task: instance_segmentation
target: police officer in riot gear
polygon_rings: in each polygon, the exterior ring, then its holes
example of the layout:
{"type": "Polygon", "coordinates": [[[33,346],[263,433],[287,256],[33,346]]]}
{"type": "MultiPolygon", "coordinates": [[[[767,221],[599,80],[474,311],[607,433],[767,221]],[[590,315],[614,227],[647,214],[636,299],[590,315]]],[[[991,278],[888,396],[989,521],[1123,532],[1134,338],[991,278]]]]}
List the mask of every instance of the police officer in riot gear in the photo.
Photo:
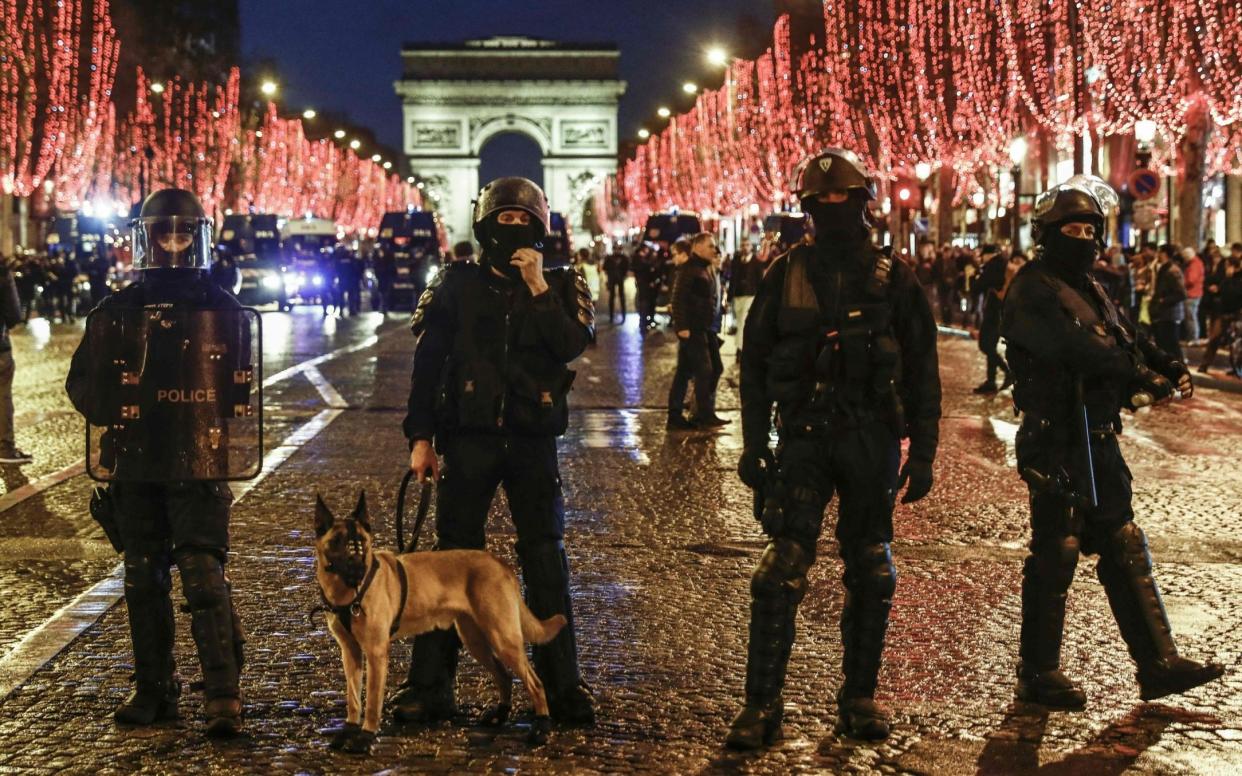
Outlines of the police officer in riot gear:
{"type": "Polygon", "coordinates": [[[770,540],[751,579],[752,604],[744,706],[731,725],[727,745],[748,750],[771,743],[780,733],[784,677],[794,638],[796,609],[805,592],[826,506],[835,492],[841,499],[836,533],[844,566],[845,603],[841,619],[844,681],[837,695],[838,732],[855,738],[882,739],[889,734],[887,716],[873,701],[896,576],[889,548],[895,493],[908,483],[902,502],[918,501],[930,492],[941,408],[935,325],[929,305],[911,269],[880,254],[871,242],[868,202],[876,197],[874,184],[853,152],[830,148],[803,163],[796,176],[796,190],[815,227],[815,243],[799,245],[775,260],[763,279],[745,322],[746,347],[741,359],[741,394],[744,448],[738,467],[742,480],[757,491],[756,510],[770,540]],[[779,442],[775,456],[768,448],[774,403],[779,442]],[[899,470],[902,437],[911,438],[906,464],[899,470]]]}
{"type": "Polygon", "coordinates": [[[175,673],[173,608],[170,596],[172,563],[178,567],[201,666],[209,735],[233,735],[241,728],[240,680],[243,637],[225,570],[232,494],[227,484],[227,436],[222,419],[249,402],[249,330],[237,331],[239,302],[208,279],[213,228],[195,194],[181,189],[163,189],[148,196],[132,226],[134,265],[142,279],[104,300],[91,317],[86,336],[74,355],[65,386],[73,403],[93,427],[107,427],[100,449],[100,465],[111,481],[103,523],[124,550],[124,591],[134,651],[135,689],[114,714],[116,722],[144,725],[176,717],[180,683],[175,673]],[[218,318],[233,324],[198,343],[202,334],[184,326],[185,321],[210,322],[213,318],[201,311],[228,311],[218,318]],[[211,353],[219,367],[207,374],[193,372],[178,353],[211,353]]]}
{"type": "MultiPolygon", "coordinates": [[[[538,246],[548,231],[548,205],[543,192],[528,179],[513,177],[494,180],[481,190],[474,210],[474,231],[482,252],[480,263],[454,262],[438,274],[421,297],[411,323],[417,342],[404,432],[411,445],[411,470],[437,476],[436,549],[483,549],[488,511],[498,484],[504,486],[517,532],[517,548],[529,607],[540,619],[563,613],[570,622],[552,642],[534,648],[534,666],[546,689],[552,720],[573,724],[591,724],[594,718],[592,699],[579,674],[569,586],[569,568],[563,542],[564,512],[555,441],[567,429],[567,396],[574,374],[565,366],[580,355],[594,336],[594,305],[584,277],[570,268],[544,270],[538,246]]],[[[454,687],[459,641],[454,630],[438,630],[416,638],[409,676],[396,700],[398,718],[419,721],[447,718],[455,712],[454,687]]]]}
{"type": "Polygon", "coordinates": [[[1085,693],[1060,671],[1060,651],[1068,591],[1080,554],[1099,554],[1097,574],[1135,664],[1141,699],[1149,700],[1191,689],[1222,675],[1221,665],[1204,665],[1178,656],[1154,576],[1145,534],[1133,521],[1131,477],[1118,446],[1121,410],[1170,399],[1176,390],[1188,398],[1194,390],[1187,369],[1131,325],[1089,273],[1104,242],[1105,216],[1118,200],[1106,183],[1093,176],[1076,176],[1037,198],[1032,223],[1037,255],[1013,279],[1003,307],[1002,332],[1015,379],[1014,404],[1024,414],[1016,440],[1018,470],[1030,488],[1032,538],[1023,570],[1018,699],[1071,710],[1085,705],[1085,693]]]}

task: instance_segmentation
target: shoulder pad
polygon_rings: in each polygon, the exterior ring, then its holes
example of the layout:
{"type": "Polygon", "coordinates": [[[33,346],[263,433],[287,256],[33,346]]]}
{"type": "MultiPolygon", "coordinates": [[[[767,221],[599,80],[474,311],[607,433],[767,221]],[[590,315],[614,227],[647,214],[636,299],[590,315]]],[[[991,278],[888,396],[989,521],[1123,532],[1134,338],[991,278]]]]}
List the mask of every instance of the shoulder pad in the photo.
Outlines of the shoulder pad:
{"type": "Polygon", "coordinates": [[[417,337],[421,334],[425,326],[427,315],[437,296],[441,291],[450,273],[457,274],[458,271],[451,269],[455,265],[450,265],[450,269],[438,272],[432,279],[420,297],[410,323],[411,332],[417,337]]]}
{"type": "Polygon", "coordinates": [[[594,302],[590,288],[583,273],[575,268],[569,267],[560,267],[545,270],[544,274],[551,288],[556,288],[564,302],[571,305],[571,309],[577,321],[588,330],[593,338],[595,325],[594,302]]]}

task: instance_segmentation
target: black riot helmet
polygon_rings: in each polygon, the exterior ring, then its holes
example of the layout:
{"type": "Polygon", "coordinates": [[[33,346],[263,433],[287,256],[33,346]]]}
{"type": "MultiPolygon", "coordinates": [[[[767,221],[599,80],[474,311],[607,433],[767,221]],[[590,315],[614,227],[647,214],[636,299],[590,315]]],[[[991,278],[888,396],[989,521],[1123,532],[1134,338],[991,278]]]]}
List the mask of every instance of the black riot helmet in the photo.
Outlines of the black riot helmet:
{"type": "Polygon", "coordinates": [[[1034,204],[1032,218],[1032,236],[1036,243],[1045,243],[1056,227],[1073,222],[1092,223],[1096,228],[1097,240],[1102,247],[1104,240],[1104,224],[1107,214],[1118,205],[1118,198],[1114,190],[1103,180],[1093,175],[1076,175],[1038,196],[1034,204]]]}
{"type": "Polygon", "coordinates": [[[877,195],[875,182],[868,174],[860,158],[854,152],[839,148],[827,148],[818,154],[802,161],[794,170],[792,188],[800,200],[831,191],[861,192],[867,200],[875,200],[877,195]]]}
{"type": "Polygon", "coordinates": [[[549,205],[542,189],[531,180],[520,177],[503,177],[492,181],[482,188],[475,203],[473,221],[474,236],[485,246],[489,245],[488,225],[494,216],[505,210],[518,209],[529,213],[541,239],[550,231],[549,205]]]}
{"type": "Polygon", "coordinates": [[[131,223],[134,270],[172,269],[205,270],[211,264],[212,224],[196,195],[184,189],[170,188],[154,192],[144,201],[138,216],[131,223]]]}

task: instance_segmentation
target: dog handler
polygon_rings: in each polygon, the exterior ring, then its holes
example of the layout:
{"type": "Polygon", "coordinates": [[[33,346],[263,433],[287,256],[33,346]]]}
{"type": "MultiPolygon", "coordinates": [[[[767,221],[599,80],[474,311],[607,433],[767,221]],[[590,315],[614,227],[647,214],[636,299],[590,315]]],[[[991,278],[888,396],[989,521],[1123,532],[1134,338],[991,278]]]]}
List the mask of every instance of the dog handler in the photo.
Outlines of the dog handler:
{"type": "Polygon", "coordinates": [[[92,426],[108,428],[100,444],[100,465],[112,482],[106,498],[92,501],[92,510],[124,555],[124,589],[134,653],[135,689],[113,715],[118,723],[145,725],[176,718],[180,684],[175,675],[170,565],[178,565],[202,671],[209,735],[227,736],[239,732],[241,719],[239,683],[243,637],[225,570],[232,494],[227,482],[227,431],[222,419],[249,402],[250,335],[229,327],[242,318],[237,300],[208,280],[213,228],[195,194],[181,189],[165,189],[148,196],[133,224],[134,265],[142,279],[104,300],[89,319],[87,334],[73,356],[65,387],[75,407],[92,426]],[[211,354],[196,361],[181,356],[188,353],[211,354]],[[214,366],[211,371],[194,371],[204,363],[214,366]],[[202,315],[200,311],[221,311],[220,316],[202,315]]]}
{"type": "MultiPolygon", "coordinates": [[[[593,701],[579,674],[569,586],[569,568],[563,543],[564,511],[555,439],[566,431],[568,420],[567,396],[574,374],[566,365],[580,355],[594,336],[594,310],[590,291],[583,276],[570,268],[544,270],[538,246],[548,231],[548,205],[543,190],[527,179],[507,176],[482,188],[474,209],[474,233],[482,249],[480,263],[452,263],[434,279],[419,301],[411,326],[417,339],[404,433],[411,446],[410,468],[421,476],[429,471],[437,478],[436,549],[484,549],[487,514],[498,484],[504,486],[517,532],[517,550],[530,609],[540,620],[562,613],[570,622],[551,643],[534,648],[534,666],[546,689],[552,720],[569,724],[591,724],[594,720],[593,701]]],[[[438,630],[416,638],[409,676],[395,700],[397,717],[409,721],[441,720],[455,713],[454,687],[459,641],[454,630],[438,630]]]]}

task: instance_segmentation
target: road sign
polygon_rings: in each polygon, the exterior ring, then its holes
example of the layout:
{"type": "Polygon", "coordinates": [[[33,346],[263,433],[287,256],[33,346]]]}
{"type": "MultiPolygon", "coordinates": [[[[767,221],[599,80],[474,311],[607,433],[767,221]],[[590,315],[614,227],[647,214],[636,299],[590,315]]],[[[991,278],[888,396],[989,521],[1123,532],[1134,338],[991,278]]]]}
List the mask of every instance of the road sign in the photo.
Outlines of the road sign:
{"type": "Polygon", "coordinates": [[[1136,200],[1147,200],[1156,196],[1160,190],[1160,178],[1158,174],[1150,169],[1141,168],[1134,171],[1128,179],[1128,185],[1130,192],[1136,200]]]}

